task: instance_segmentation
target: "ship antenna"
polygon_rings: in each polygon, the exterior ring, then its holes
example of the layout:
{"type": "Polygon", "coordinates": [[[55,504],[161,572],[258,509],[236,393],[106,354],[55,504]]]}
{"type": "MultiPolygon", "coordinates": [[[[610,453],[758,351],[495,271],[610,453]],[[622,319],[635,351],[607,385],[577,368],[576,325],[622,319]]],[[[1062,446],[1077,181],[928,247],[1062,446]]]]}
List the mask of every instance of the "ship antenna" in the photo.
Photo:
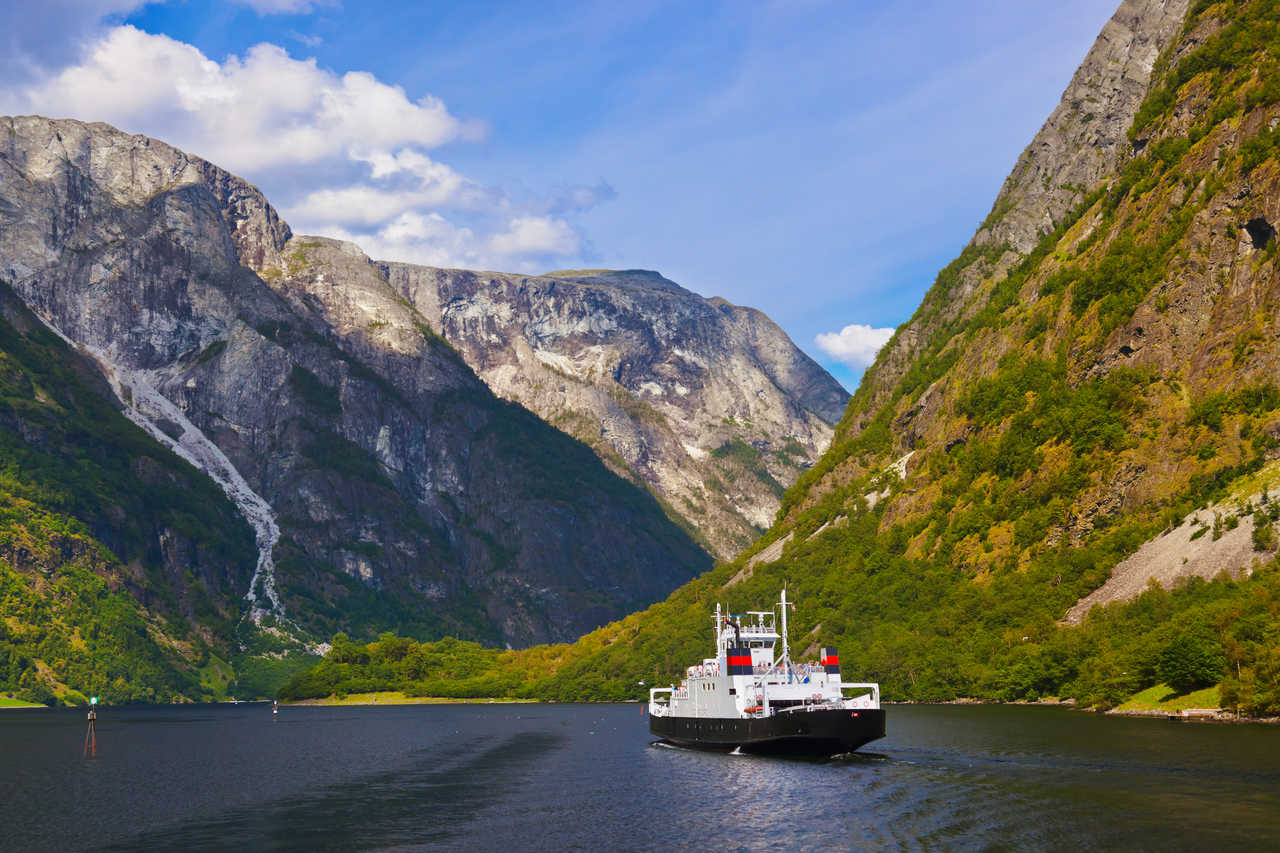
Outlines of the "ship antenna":
{"type": "Polygon", "coordinates": [[[717,600],[716,609],[714,620],[715,627],[714,632],[714,642],[716,654],[719,655],[720,645],[720,635],[722,628],[721,624],[722,616],[721,604],[717,600]]]}
{"type": "Polygon", "coordinates": [[[787,624],[787,611],[786,588],[782,587],[781,600],[782,656],[789,670],[791,662],[789,654],[789,650],[787,624]]]}

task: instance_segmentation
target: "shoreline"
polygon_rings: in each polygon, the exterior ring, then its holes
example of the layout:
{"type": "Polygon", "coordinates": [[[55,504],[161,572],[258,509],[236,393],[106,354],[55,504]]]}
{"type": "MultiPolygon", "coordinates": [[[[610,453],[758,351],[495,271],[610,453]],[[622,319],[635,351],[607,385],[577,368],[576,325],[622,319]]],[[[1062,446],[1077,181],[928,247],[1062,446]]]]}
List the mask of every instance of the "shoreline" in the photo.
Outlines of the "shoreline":
{"type": "Polygon", "coordinates": [[[1270,717],[1246,717],[1224,708],[1192,708],[1182,709],[1126,708],[1119,707],[1103,710],[1090,707],[1082,707],[1073,699],[1044,699],[1032,701],[1001,701],[970,698],[960,698],[949,700],[925,701],[906,701],[884,700],[881,705],[952,705],[959,706],[972,705],[1018,707],[1042,707],[1065,708],[1081,712],[1111,717],[1155,719],[1173,722],[1185,722],[1242,725],[1254,724],[1269,725],[1280,725],[1280,716],[1270,717]]]}
{"type": "Polygon", "coordinates": [[[541,704],[543,700],[507,697],[501,698],[485,698],[471,697],[465,698],[443,697],[411,697],[397,691],[383,691],[385,692],[352,694],[340,699],[333,695],[328,697],[280,702],[281,706],[291,707],[320,706],[381,706],[404,705],[458,704],[541,704]]]}
{"type": "MultiPolygon", "coordinates": [[[[1243,725],[1253,724],[1280,725],[1280,716],[1254,718],[1238,715],[1228,709],[1209,707],[1179,709],[1171,708],[1113,708],[1104,710],[1079,706],[1075,700],[1050,698],[1031,701],[998,701],[964,697],[950,700],[922,701],[884,700],[883,706],[906,705],[934,706],[943,705],[964,706],[968,705],[1061,708],[1110,717],[1122,717],[1184,722],[1243,725]]],[[[420,705],[476,705],[561,704],[538,699],[507,697],[413,697],[398,691],[381,691],[374,693],[350,694],[342,698],[336,696],[279,702],[281,707],[378,707],[420,705]]],[[[8,698],[8,702],[0,703],[0,710],[66,710],[8,698]]],[[[209,702],[213,705],[272,704],[270,699],[209,702]]],[[[639,700],[626,700],[621,704],[634,704],[639,700]]],[[[615,702],[600,703],[586,702],[585,704],[620,704],[615,702]]],[[[166,703],[143,703],[158,706],[166,703]]]]}
{"type": "Polygon", "coordinates": [[[1244,725],[1252,724],[1271,725],[1280,725],[1280,717],[1245,717],[1223,708],[1209,708],[1205,709],[1185,709],[1185,711],[1171,711],[1140,709],[1112,709],[1104,711],[1098,711],[1090,709],[1080,709],[1090,712],[1115,717],[1158,719],[1174,722],[1181,722],[1244,725]]]}
{"type": "MultiPolygon", "coordinates": [[[[1243,725],[1251,724],[1280,725],[1280,717],[1244,717],[1222,708],[1206,708],[1186,709],[1192,714],[1185,714],[1175,710],[1143,709],[1114,709],[1102,710],[1081,706],[1073,699],[1048,699],[1006,702],[968,698],[930,702],[884,701],[881,705],[967,705],[1064,708],[1086,713],[1117,717],[1156,719],[1174,722],[1189,722],[1243,725]]],[[[375,706],[438,704],[547,704],[544,700],[512,698],[477,698],[411,697],[388,692],[375,694],[350,694],[345,700],[334,697],[283,702],[287,706],[375,706]]],[[[598,704],[618,704],[610,702],[598,704]]]]}

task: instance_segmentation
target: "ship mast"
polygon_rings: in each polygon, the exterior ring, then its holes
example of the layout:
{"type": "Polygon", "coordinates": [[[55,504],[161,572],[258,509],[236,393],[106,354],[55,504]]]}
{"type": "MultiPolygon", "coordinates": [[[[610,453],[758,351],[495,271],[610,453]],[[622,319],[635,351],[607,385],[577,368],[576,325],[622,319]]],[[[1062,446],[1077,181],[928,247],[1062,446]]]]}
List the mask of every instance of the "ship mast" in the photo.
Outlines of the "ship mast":
{"type": "Polygon", "coordinates": [[[722,617],[721,604],[717,601],[714,622],[714,647],[718,658],[720,651],[720,639],[722,627],[721,623],[722,617]]]}
{"type": "Polygon", "coordinates": [[[787,609],[786,590],[784,585],[781,595],[781,621],[782,657],[786,664],[789,671],[790,663],[787,623],[787,609]]]}

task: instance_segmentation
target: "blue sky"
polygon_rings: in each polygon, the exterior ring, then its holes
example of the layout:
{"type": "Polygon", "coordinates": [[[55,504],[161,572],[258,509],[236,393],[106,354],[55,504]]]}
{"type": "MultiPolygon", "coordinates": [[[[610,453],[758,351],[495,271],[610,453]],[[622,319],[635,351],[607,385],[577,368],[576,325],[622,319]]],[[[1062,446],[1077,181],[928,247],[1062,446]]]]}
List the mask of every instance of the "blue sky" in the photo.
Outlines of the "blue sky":
{"type": "Polygon", "coordinates": [[[1,73],[0,109],[104,120],[202,154],[258,183],[297,230],[350,237],[377,256],[430,263],[525,271],[584,266],[656,268],[690,289],[762,309],[851,389],[876,341],[911,314],[936,272],[968,241],[1017,156],[1050,112],[1116,0],[1048,4],[1010,0],[886,2],[759,2],[503,3],[365,2],[58,0],[41,8],[4,2],[11,27],[1,73]],[[872,327],[846,347],[843,363],[818,346],[814,338],[852,325],[872,327]]]}

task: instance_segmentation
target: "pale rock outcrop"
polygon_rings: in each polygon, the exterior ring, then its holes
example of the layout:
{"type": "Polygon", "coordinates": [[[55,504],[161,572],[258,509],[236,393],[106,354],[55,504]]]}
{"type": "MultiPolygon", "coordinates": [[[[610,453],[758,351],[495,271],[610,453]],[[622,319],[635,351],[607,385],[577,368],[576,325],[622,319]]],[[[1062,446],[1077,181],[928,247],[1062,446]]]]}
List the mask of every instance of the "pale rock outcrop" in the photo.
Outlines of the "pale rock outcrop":
{"type": "Polygon", "coordinates": [[[703,534],[720,558],[732,557],[775,519],[781,492],[826,449],[849,395],[761,312],[719,299],[705,299],[652,272],[642,270],[574,272],[527,276],[380,263],[392,285],[448,340],[497,395],[517,401],[601,451],[602,457],[649,486],[703,534]]]}
{"type": "Polygon", "coordinates": [[[974,242],[995,245],[1006,243],[1025,256],[1097,184],[1114,173],[1118,163],[1133,149],[1126,135],[1148,91],[1155,62],[1181,30],[1189,0],[1124,0],[1103,29],[1068,85],[1058,106],[1021,155],[992,206],[998,215],[991,227],[979,231],[974,242]]]}

